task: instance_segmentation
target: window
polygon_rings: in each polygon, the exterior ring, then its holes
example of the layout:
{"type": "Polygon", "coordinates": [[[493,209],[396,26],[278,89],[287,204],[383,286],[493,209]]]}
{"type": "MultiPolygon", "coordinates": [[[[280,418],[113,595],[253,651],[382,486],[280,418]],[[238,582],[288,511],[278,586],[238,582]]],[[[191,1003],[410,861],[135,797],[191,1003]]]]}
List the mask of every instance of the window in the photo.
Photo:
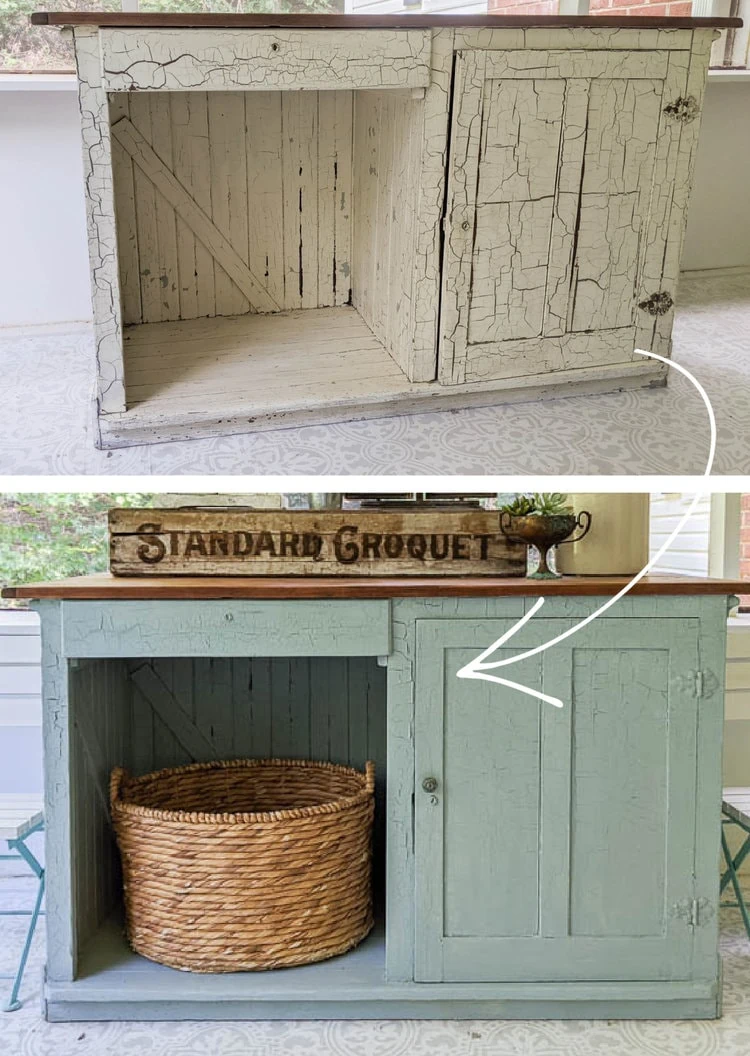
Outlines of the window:
{"type": "Polygon", "coordinates": [[[71,40],[56,27],[40,27],[29,24],[31,12],[43,10],[84,11],[118,10],[121,6],[120,0],[46,0],[0,0],[0,71],[5,73],[54,72],[71,72],[74,68],[73,50],[71,40]]]}
{"type": "Polygon", "coordinates": [[[56,27],[31,26],[30,15],[35,11],[100,11],[137,10],[155,12],[277,12],[284,13],[307,12],[335,12],[344,10],[344,0],[0,0],[0,73],[49,73],[70,72],[74,70],[73,48],[69,37],[56,27]]]}

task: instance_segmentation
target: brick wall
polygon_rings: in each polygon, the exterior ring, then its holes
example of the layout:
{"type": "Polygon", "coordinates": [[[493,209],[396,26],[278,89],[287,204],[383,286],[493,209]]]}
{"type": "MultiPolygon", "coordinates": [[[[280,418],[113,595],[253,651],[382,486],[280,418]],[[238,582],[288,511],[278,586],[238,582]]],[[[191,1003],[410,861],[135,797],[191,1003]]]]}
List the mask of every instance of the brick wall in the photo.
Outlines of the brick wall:
{"type": "Polygon", "coordinates": [[[515,14],[532,15],[540,14],[547,15],[558,13],[559,0],[488,0],[488,13],[511,15],[515,14]]]}
{"type": "MultiPolygon", "coordinates": [[[[590,14],[655,16],[691,16],[692,0],[669,0],[669,2],[649,2],[649,0],[590,0],[590,14]]],[[[499,14],[558,14],[558,0],[488,0],[488,12],[499,14]]]]}
{"type": "Polygon", "coordinates": [[[692,0],[675,0],[675,2],[658,3],[644,2],[644,0],[590,0],[590,14],[615,15],[629,15],[662,17],[669,16],[677,17],[682,16],[690,17],[692,9],[692,0]]]}

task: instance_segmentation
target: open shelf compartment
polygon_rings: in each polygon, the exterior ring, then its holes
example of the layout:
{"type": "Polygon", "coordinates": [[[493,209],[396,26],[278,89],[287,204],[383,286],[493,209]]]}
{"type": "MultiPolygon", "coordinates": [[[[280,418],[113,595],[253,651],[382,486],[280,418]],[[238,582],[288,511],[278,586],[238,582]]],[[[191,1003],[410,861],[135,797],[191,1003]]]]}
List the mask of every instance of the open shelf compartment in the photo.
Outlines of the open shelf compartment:
{"type": "Polygon", "coordinates": [[[72,979],[56,979],[53,965],[48,971],[47,998],[51,1018],[76,1018],[86,1001],[161,1001],[192,1001],[199,990],[208,1000],[277,1001],[290,985],[308,996],[336,998],[335,987],[359,976],[369,985],[385,984],[385,946],[382,926],[361,946],[333,960],[302,968],[206,976],[173,970],[147,960],[131,951],[124,935],[121,871],[109,815],[107,794],[109,774],[115,765],[123,765],[133,774],[217,758],[300,758],[335,762],[363,769],[368,758],[376,763],[376,804],[373,881],[376,906],[383,907],[385,844],[385,672],[374,657],[334,657],[98,659],[73,662],[70,670],[71,864],[71,906],[75,970],[72,979]]]}
{"type": "Polygon", "coordinates": [[[320,406],[373,393],[382,399],[435,376],[435,363],[419,368],[413,358],[415,261],[424,97],[422,89],[309,91],[161,91],[109,94],[127,409],[133,420],[251,415],[320,406]]]}

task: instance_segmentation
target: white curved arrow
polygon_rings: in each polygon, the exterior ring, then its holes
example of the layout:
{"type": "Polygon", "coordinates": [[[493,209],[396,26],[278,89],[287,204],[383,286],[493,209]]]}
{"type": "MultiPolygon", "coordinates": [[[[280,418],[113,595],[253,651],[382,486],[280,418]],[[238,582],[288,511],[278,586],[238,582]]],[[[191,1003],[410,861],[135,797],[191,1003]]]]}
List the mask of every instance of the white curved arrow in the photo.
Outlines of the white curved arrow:
{"type": "MultiPolygon", "coordinates": [[[[513,664],[551,648],[582,629],[605,612],[633,588],[655,565],[670,546],[693,514],[704,492],[698,492],[689,507],[665,542],[644,567],[615,595],[577,624],[553,638],[535,647],[500,660],[488,661],[488,657],[513,637],[543,606],[545,598],[539,597],[530,610],[505,633],[475,658],[457,672],[459,678],[487,680],[512,688],[557,707],[563,707],[562,701],[532,688],[489,673],[494,670],[513,664]]],[[[686,368],[652,352],[635,350],[639,354],[661,361],[686,376],[700,394],[709,418],[711,436],[708,460],[703,476],[709,477],[715,456],[717,430],[713,408],[704,388],[686,368]]]]}

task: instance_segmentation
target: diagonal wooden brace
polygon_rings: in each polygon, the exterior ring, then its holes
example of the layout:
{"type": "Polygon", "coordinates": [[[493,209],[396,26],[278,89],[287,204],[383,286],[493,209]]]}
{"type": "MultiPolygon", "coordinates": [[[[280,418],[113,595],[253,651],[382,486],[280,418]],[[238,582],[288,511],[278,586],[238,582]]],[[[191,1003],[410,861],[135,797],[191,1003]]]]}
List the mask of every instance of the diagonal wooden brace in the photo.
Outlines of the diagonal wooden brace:
{"type": "Polygon", "coordinates": [[[144,173],[221,267],[258,312],[271,312],[281,310],[281,306],[275,301],[261,281],[249,268],[226,238],[159,157],[133,123],[124,116],[111,127],[112,135],[144,173]]]}

